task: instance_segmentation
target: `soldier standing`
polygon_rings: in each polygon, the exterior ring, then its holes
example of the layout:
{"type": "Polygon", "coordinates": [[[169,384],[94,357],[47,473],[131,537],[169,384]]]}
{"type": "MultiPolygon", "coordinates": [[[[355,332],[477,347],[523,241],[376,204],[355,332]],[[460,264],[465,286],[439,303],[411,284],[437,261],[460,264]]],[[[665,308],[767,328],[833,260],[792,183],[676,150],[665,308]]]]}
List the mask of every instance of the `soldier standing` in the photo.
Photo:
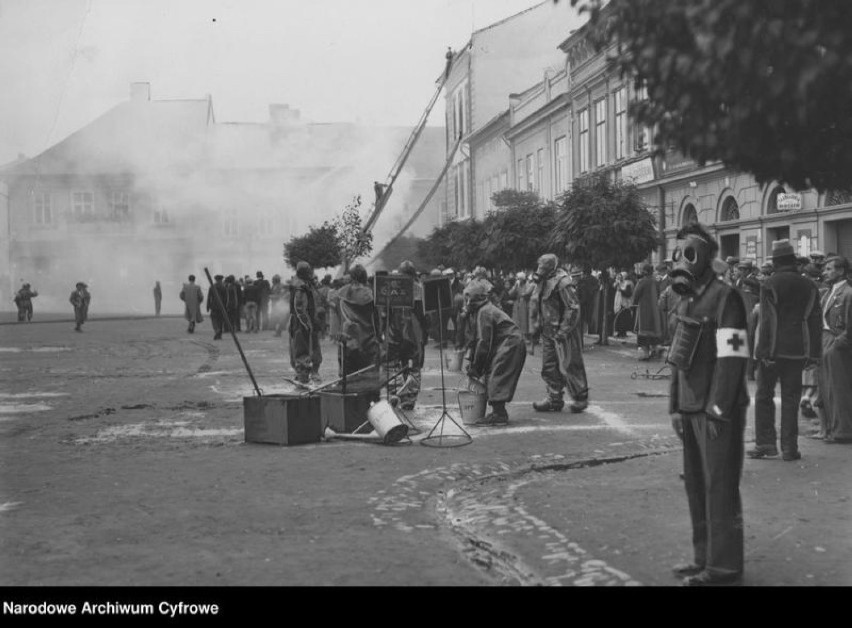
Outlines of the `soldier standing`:
{"type": "Polygon", "coordinates": [[[536,286],[531,299],[534,333],[540,333],[542,346],[542,377],[547,387],[548,399],[533,404],[534,409],[541,412],[560,411],[564,407],[563,390],[567,387],[573,401],[569,408],[574,414],[584,411],[588,405],[588,386],[582,351],[583,347],[580,304],[574,292],[570,276],[563,270],[558,268],[557,255],[547,254],[539,258],[537,271],[534,276],[536,280],[536,286]]]}
{"type": "Polygon", "coordinates": [[[207,296],[206,309],[211,317],[211,321],[214,333],[214,340],[220,340],[225,326],[226,311],[225,310],[227,298],[227,288],[223,282],[224,276],[219,274],[214,277],[215,282],[207,296]],[[218,300],[216,296],[218,293],[218,300]]]}
{"type": "Polygon", "coordinates": [[[674,430],[683,441],[684,479],[692,525],[694,562],[674,567],[674,574],[684,577],[685,587],[735,583],[742,577],[744,560],[743,524],[740,485],[744,455],[744,434],[748,397],[746,379],[747,350],[746,313],[742,298],[737,290],[717,278],[711,264],[718,251],[718,244],[701,224],[693,223],[681,229],[677,237],[685,242],[674,252],[673,289],[682,296],[677,308],[678,321],[668,359],[673,366],[669,406],[674,430]]]}
{"type": "Polygon", "coordinates": [[[14,298],[18,311],[18,322],[30,322],[33,315],[33,308],[32,299],[39,295],[37,292],[31,289],[30,283],[24,283],[20,290],[16,294],[14,298]]]}

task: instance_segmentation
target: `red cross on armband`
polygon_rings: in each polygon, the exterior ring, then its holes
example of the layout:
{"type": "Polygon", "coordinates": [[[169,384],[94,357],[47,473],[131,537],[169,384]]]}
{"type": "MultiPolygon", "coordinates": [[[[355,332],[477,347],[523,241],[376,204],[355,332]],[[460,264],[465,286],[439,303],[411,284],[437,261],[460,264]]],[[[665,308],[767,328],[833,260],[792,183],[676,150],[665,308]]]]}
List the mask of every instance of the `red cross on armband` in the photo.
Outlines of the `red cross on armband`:
{"type": "Polygon", "coordinates": [[[745,329],[723,328],[719,328],[716,333],[717,354],[717,358],[748,358],[748,348],[747,333],[745,329]]]}

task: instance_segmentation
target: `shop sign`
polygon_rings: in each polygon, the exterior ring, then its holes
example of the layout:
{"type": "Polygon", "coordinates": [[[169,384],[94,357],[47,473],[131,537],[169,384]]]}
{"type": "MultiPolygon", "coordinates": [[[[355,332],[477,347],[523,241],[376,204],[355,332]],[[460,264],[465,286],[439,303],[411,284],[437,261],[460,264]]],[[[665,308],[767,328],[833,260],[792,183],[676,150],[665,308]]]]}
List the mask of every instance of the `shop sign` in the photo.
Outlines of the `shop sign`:
{"type": "Polygon", "coordinates": [[[623,166],[621,170],[621,176],[622,180],[632,180],[636,185],[652,181],[654,178],[653,159],[649,157],[623,166]]]}
{"type": "Polygon", "coordinates": [[[802,198],[801,194],[795,193],[780,193],[777,197],[777,208],[779,212],[784,211],[791,211],[800,210],[802,207],[802,198]]]}
{"type": "Polygon", "coordinates": [[[746,258],[753,259],[757,259],[757,239],[753,237],[748,237],[746,243],[746,258]]]}

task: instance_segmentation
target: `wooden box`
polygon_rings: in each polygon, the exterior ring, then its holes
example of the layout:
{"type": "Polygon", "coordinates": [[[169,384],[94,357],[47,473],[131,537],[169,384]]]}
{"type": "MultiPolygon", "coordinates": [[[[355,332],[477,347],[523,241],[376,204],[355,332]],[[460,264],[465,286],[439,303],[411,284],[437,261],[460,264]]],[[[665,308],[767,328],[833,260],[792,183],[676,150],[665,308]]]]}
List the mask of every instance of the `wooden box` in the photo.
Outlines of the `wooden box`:
{"type": "Polygon", "coordinates": [[[372,402],[380,401],[381,395],[380,390],[368,390],[348,392],[344,395],[339,389],[325,392],[319,392],[323,430],[326,426],[338,433],[351,433],[367,421],[367,413],[372,402]]]}
{"type": "Polygon", "coordinates": [[[245,441],[253,443],[265,443],[281,445],[295,445],[321,442],[323,427],[320,414],[320,399],[316,396],[303,396],[274,394],[257,397],[244,397],[244,421],[245,441]]]}

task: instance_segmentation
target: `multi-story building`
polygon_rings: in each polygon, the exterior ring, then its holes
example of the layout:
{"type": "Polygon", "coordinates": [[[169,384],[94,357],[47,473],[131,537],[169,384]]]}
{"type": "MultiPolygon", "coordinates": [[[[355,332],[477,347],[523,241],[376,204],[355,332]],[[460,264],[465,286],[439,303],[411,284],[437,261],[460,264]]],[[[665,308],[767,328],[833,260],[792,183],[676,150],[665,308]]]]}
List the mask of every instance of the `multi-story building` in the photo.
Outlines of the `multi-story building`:
{"type": "MultiPolygon", "coordinates": [[[[42,309],[68,309],[67,297],[77,280],[90,283],[98,311],[151,311],[153,283],[162,281],[165,307],[179,308],[178,288],[190,272],[205,282],[203,268],[228,274],[280,273],[289,277],[283,258],[283,243],[332,217],[364,190],[363,211],[372,204],[373,180],[383,180],[412,130],[401,127],[363,127],[352,124],[309,124],[300,120],[299,112],[284,105],[271,105],[269,121],[257,124],[216,122],[210,97],[193,100],[152,100],[148,83],[131,85],[131,98],[33,159],[21,160],[0,170],[1,202],[7,210],[6,233],[0,248],[7,256],[9,274],[2,287],[6,305],[24,280],[39,290],[38,303],[42,309]]],[[[382,231],[393,231],[395,216],[399,222],[411,215],[444,166],[444,128],[426,128],[397,182],[392,199],[375,231],[378,245],[382,231]]],[[[437,223],[439,200],[434,200],[412,229],[422,236],[437,223]]]]}
{"type": "Polygon", "coordinates": [[[683,225],[696,220],[710,226],[720,244],[720,255],[761,260],[771,257],[771,242],[787,238],[796,243],[798,254],[805,255],[815,248],[852,257],[852,197],[836,193],[820,194],[813,190],[798,192],[776,183],[760,186],[751,175],[734,172],[718,162],[701,166],[675,151],[666,151],[662,157],[652,158],[648,149],[652,140],[652,131],[633,124],[626,114],[630,99],[648,97],[634,89],[633,82],[608,69],[605,57],[616,49],[595,52],[587,40],[587,26],[572,34],[559,46],[567,55],[567,67],[571,89],[574,142],[574,176],[601,170],[611,171],[614,176],[633,180],[638,186],[649,209],[655,212],[665,243],[657,256],[662,259],[673,249],[676,232],[683,225]]]}
{"type": "Polygon", "coordinates": [[[493,168],[495,161],[506,151],[493,141],[502,137],[498,131],[505,125],[506,99],[508,94],[525,90],[530,85],[530,78],[564,65],[564,56],[557,47],[566,30],[581,21],[569,2],[546,1],[485,28],[474,31],[469,42],[455,54],[446,83],[446,111],[447,153],[461,135],[463,142],[448,173],[446,212],[445,219],[481,218],[487,207],[484,200],[487,188],[496,191],[514,179],[514,168],[493,168]],[[475,148],[481,152],[481,161],[474,160],[475,148]]]}

